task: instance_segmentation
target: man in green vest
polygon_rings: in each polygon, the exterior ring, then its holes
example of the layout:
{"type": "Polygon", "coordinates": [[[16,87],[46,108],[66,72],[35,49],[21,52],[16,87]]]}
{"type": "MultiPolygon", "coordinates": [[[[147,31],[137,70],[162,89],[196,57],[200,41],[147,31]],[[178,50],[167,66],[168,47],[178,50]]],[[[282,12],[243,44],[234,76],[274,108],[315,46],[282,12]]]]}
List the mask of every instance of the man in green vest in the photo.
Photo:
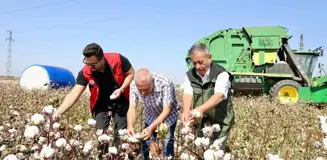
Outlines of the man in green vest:
{"type": "Polygon", "coordinates": [[[193,45],[189,51],[189,57],[194,66],[190,70],[186,72],[185,81],[182,86],[184,91],[183,98],[183,109],[181,119],[184,125],[188,122],[191,122],[197,128],[198,136],[203,136],[200,129],[207,125],[220,124],[220,132],[215,132],[211,139],[211,144],[215,139],[220,139],[222,143],[221,149],[225,150],[227,140],[231,129],[235,122],[234,111],[231,96],[231,89],[232,75],[220,65],[212,62],[212,57],[206,45],[202,43],[198,43],[193,45]],[[195,111],[199,113],[202,118],[199,123],[195,123],[195,117],[190,113],[195,111]]]}

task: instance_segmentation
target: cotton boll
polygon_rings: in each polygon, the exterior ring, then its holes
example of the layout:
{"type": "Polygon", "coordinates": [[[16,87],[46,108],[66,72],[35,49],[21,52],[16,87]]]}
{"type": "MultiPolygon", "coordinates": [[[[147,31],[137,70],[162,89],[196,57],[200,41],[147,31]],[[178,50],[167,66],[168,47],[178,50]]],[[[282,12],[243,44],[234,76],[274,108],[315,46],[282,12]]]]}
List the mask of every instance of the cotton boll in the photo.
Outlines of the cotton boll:
{"type": "Polygon", "coordinates": [[[88,121],[88,125],[93,126],[93,128],[96,124],[96,120],[92,119],[89,119],[88,121]]]}
{"type": "Polygon", "coordinates": [[[320,119],[320,123],[321,125],[326,123],[327,117],[323,116],[316,116],[320,119]]]}
{"type": "Polygon", "coordinates": [[[26,158],[24,154],[20,152],[21,153],[17,153],[16,156],[19,160],[25,160],[26,158]]]}
{"type": "Polygon", "coordinates": [[[71,138],[70,143],[71,145],[75,147],[78,146],[79,146],[80,142],[78,140],[72,139],[71,138]]]}
{"type": "Polygon", "coordinates": [[[53,124],[53,129],[56,130],[58,130],[60,128],[60,124],[56,122],[53,124]]]}
{"type": "Polygon", "coordinates": [[[208,126],[207,126],[203,128],[202,131],[204,136],[207,137],[211,137],[212,133],[212,128],[208,126]]]}
{"type": "Polygon", "coordinates": [[[49,146],[43,146],[43,147],[40,153],[40,157],[45,158],[49,158],[53,157],[55,153],[55,149],[54,149],[49,146]]]}
{"type": "Polygon", "coordinates": [[[6,149],[6,145],[2,145],[0,148],[0,152],[4,151],[6,149]]]}
{"type": "Polygon", "coordinates": [[[189,126],[186,126],[181,129],[181,134],[185,135],[189,133],[191,133],[192,130],[191,129],[189,126]]]}
{"type": "Polygon", "coordinates": [[[38,144],[40,144],[41,145],[46,143],[47,142],[47,138],[45,137],[39,137],[38,144]]]}
{"type": "Polygon", "coordinates": [[[139,141],[137,138],[133,137],[128,137],[127,141],[133,143],[138,143],[139,141]]]}
{"type": "Polygon", "coordinates": [[[103,130],[101,129],[97,129],[96,134],[98,136],[102,135],[103,134],[103,130]]]}
{"type": "Polygon", "coordinates": [[[16,116],[19,116],[20,115],[18,111],[12,111],[12,114],[16,116]]]}
{"type": "Polygon", "coordinates": [[[127,130],[125,129],[120,129],[118,132],[120,136],[123,136],[127,134],[127,130]]]}
{"type": "Polygon", "coordinates": [[[209,149],[205,151],[204,154],[204,159],[207,160],[214,160],[218,157],[215,157],[215,151],[210,149],[209,149]]]}
{"type": "Polygon", "coordinates": [[[89,141],[85,143],[83,148],[83,152],[85,155],[89,154],[89,153],[94,147],[94,142],[93,141],[89,141]]]}
{"type": "Polygon", "coordinates": [[[315,141],[317,142],[314,142],[313,146],[314,144],[314,147],[319,148],[321,147],[321,143],[319,141],[315,141]]]}
{"type": "Polygon", "coordinates": [[[33,125],[39,125],[43,123],[44,121],[45,123],[45,117],[41,114],[35,113],[37,114],[35,114],[31,117],[31,121],[35,124],[33,125]]]}
{"type": "Polygon", "coordinates": [[[41,148],[37,145],[35,145],[30,149],[33,151],[39,150],[41,148]]]}
{"type": "Polygon", "coordinates": [[[56,132],[54,135],[55,139],[57,139],[61,137],[61,133],[60,132],[56,132]]]}
{"type": "Polygon", "coordinates": [[[213,132],[218,132],[222,129],[220,129],[220,125],[218,124],[213,124],[215,125],[211,125],[213,126],[211,127],[213,132]]]}
{"type": "Polygon", "coordinates": [[[187,142],[191,142],[194,141],[195,137],[195,135],[191,134],[187,134],[185,137],[185,141],[187,142]]]}
{"type": "Polygon", "coordinates": [[[67,144],[67,142],[65,138],[61,138],[57,139],[55,143],[56,145],[56,147],[61,148],[66,146],[67,144]]]}
{"type": "Polygon", "coordinates": [[[223,158],[224,156],[224,151],[219,149],[215,151],[215,157],[219,158],[223,158]]]}
{"type": "Polygon", "coordinates": [[[117,97],[117,95],[113,94],[110,96],[111,101],[112,99],[116,99],[117,97]]]}
{"type": "Polygon", "coordinates": [[[210,138],[203,138],[201,142],[204,146],[208,147],[210,144],[210,138]]]}
{"type": "Polygon", "coordinates": [[[74,128],[75,131],[80,132],[82,130],[82,126],[80,125],[75,125],[74,128]]]}
{"type": "Polygon", "coordinates": [[[167,124],[166,123],[162,123],[158,126],[158,130],[157,135],[162,138],[163,138],[168,134],[169,128],[167,124]]]}
{"type": "Polygon", "coordinates": [[[211,146],[211,147],[216,149],[220,149],[220,147],[221,147],[223,142],[226,138],[227,137],[222,137],[220,138],[215,140],[211,146]]]}
{"type": "Polygon", "coordinates": [[[72,150],[71,146],[67,144],[65,147],[65,148],[67,151],[71,151],[72,150]]]}
{"type": "Polygon", "coordinates": [[[98,141],[102,143],[107,143],[111,140],[113,139],[106,134],[103,134],[98,137],[98,141]]]}
{"type": "Polygon", "coordinates": [[[0,126],[0,131],[1,133],[4,129],[4,126],[0,126]]]}
{"type": "Polygon", "coordinates": [[[110,154],[112,154],[116,155],[118,152],[116,147],[109,147],[108,150],[110,154]]]}
{"type": "Polygon", "coordinates": [[[196,158],[190,154],[184,153],[181,154],[181,159],[190,160],[195,160],[196,158]]]}
{"type": "Polygon", "coordinates": [[[27,126],[25,127],[24,136],[29,139],[33,139],[34,137],[40,133],[40,131],[38,127],[36,126],[27,126]]]}
{"type": "Polygon", "coordinates": [[[53,114],[54,110],[54,107],[51,105],[47,105],[49,106],[45,106],[42,110],[42,113],[46,115],[50,115],[53,114]]]}
{"type": "Polygon", "coordinates": [[[18,131],[14,128],[12,128],[7,131],[12,134],[13,134],[17,132],[18,131]]]}
{"type": "Polygon", "coordinates": [[[9,123],[5,123],[4,125],[9,128],[11,127],[11,124],[9,123]]]}
{"type": "Polygon", "coordinates": [[[18,159],[14,154],[10,154],[6,156],[3,160],[18,160],[18,159]]]}
{"type": "Polygon", "coordinates": [[[201,145],[201,138],[197,137],[194,142],[197,147],[200,147],[201,145]]]}
{"type": "Polygon", "coordinates": [[[33,158],[37,159],[41,159],[40,154],[39,152],[34,152],[33,157],[33,158]]]}
{"type": "Polygon", "coordinates": [[[27,147],[24,145],[17,145],[16,148],[18,151],[23,152],[27,151],[27,147]]]}
{"type": "Polygon", "coordinates": [[[268,155],[268,160],[284,160],[278,156],[280,155],[276,155],[269,153],[268,153],[267,157],[268,155]]]}
{"type": "Polygon", "coordinates": [[[192,114],[195,118],[200,118],[201,116],[200,112],[196,111],[192,111],[191,115],[192,114]]]}
{"type": "Polygon", "coordinates": [[[232,157],[230,153],[225,153],[224,158],[223,156],[223,160],[231,160],[232,157]]]}
{"type": "Polygon", "coordinates": [[[327,148],[327,137],[324,137],[323,140],[323,145],[326,150],[327,148]]]}
{"type": "Polygon", "coordinates": [[[122,149],[128,150],[127,149],[129,148],[129,144],[128,143],[124,143],[121,145],[122,149]]]}

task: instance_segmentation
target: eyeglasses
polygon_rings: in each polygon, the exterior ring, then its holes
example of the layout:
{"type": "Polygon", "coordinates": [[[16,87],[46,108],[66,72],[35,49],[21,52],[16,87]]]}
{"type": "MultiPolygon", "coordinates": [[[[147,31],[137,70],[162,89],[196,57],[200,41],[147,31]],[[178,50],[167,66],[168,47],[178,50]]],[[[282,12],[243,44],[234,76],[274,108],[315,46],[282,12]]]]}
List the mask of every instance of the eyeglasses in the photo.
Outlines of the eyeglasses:
{"type": "Polygon", "coordinates": [[[101,61],[99,59],[97,62],[93,63],[89,63],[85,62],[85,57],[83,60],[83,63],[89,66],[94,67],[101,61]]]}

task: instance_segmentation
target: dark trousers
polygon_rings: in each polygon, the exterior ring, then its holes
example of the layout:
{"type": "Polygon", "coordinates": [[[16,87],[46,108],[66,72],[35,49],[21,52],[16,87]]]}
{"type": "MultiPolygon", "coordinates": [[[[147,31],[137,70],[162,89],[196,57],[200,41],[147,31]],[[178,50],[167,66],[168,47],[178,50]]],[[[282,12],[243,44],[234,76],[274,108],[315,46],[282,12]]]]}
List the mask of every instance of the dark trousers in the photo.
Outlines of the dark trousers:
{"type": "MultiPolygon", "coordinates": [[[[118,148],[120,144],[119,134],[118,131],[122,129],[126,129],[127,125],[127,120],[126,116],[128,109],[128,104],[123,104],[125,105],[119,105],[119,107],[117,107],[117,105],[107,107],[97,108],[95,110],[95,115],[94,119],[96,120],[96,127],[97,129],[101,129],[105,132],[109,127],[111,118],[112,118],[114,125],[113,124],[114,136],[114,143],[116,148],[118,148]],[[111,117],[109,114],[111,111],[111,117]]],[[[107,153],[108,151],[108,146],[106,145],[100,145],[98,149],[103,153],[107,153]]]]}
{"type": "MultiPolygon", "coordinates": [[[[176,123],[174,123],[174,124],[170,126],[168,130],[169,130],[167,134],[166,135],[165,139],[163,140],[164,144],[164,151],[165,157],[170,157],[168,156],[174,157],[174,134],[176,126],[176,123]]],[[[148,160],[149,158],[149,150],[150,142],[152,141],[156,141],[157,137],[157,133],[155,132],[153,132],[152,137],[147,141],[142,141],[142,151],[144,159],[144,160],[148,160]]],[[[145,128],[149,126],[149,124],[145,123],[145,128]]]]}

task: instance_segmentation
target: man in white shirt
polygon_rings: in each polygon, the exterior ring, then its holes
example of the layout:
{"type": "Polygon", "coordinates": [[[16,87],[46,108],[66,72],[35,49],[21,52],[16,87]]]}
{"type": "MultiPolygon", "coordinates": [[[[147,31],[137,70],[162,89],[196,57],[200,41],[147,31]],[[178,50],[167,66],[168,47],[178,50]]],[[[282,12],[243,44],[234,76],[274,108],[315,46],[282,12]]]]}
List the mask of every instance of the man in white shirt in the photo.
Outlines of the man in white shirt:
{"type": "Polygon", "coordinates": [[[207,125],[219,124],[221,130],[213,135],[211,138],[211,144],[215,139],[220,139],[222,143],[221,149],[224,150],[230,131],[235,122],[235,118],[231,95],[231,89],[232,75],[228,71],[218,64],[212,63],[211,59],[212,57],[206,45],[202,43],[192,45],[189,54],[194,67],[191,68],[186,74],[185,81],[183,85],[184,92],[183,97],[183,111],[181,117],[182,122],[185,124],[189,121],[197,127],[198,134],[202,135],[200,129],[207,125]],[[200,113],[202,119],[200,123],[195,123],[193,118],[196,118],[189,113],[196,112],[200,113]]]}

